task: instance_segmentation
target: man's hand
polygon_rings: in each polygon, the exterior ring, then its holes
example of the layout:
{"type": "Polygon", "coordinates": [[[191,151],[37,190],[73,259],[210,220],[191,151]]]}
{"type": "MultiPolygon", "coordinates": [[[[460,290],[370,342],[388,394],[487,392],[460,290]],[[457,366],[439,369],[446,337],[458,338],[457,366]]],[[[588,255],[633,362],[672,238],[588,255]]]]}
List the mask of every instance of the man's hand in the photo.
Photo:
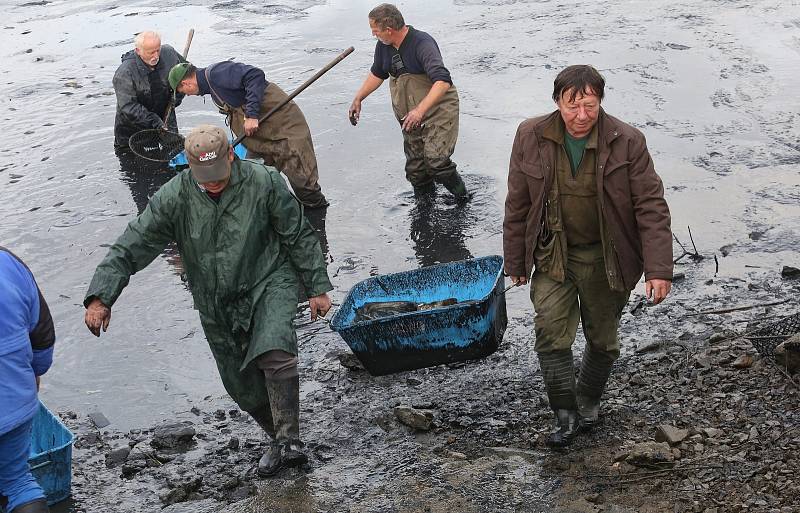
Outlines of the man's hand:
{"type": "Polygon", "coordinates": [[[100,337],[100,329],[105,332],[107,330],[111,317],[111,312],[110,308],[103,304],[98,298],[94,298],[87,308],[85,315],[85,323],[87,327],[96,337],[100,337]]]}
{"type": "Polygon", "coordinates": [[[247,116],[244,120],[244,131],[246,136],[250,136],[254,134],[258,129],[259,123],[258,119],[252,118],[247,118],[247,116]]]}
{"type": "Polygon", "coordinates": [[[356,126],[360,118],[361,106],[361,100],[354,99],[349,108],[348,112],[348,116],[350,121],[353,126],[356,126]]]}
{"type": "Polygon", "coordinates": [[[647,280],[645,284],[645,294],[647,298],[651,300],[653,304],[658,304],[666,298],[671,289],[671,281],[660,279],[647,280]]]}
{"type": "Polygon", "coordinates": [[[512,282],[515,286],[519,286],[527,284],[527,277],[525,276],[510,276],[510,278],[512,282]]]}
{"type": "Polygon", "coordinates": [[[402,119],[403,123],[402,125],[402,129],[407,132],[410,132],[417,129],[421,126],[425,113],[418,106],[406,114],[402,119]]]}
{"type": "Polygon", "coordinates": [[[325,316],[331,307],[331,301],[327,293],[323,293],[323,294],[309,298],[309,303],[311,314],[311,320],[314,321],[316,320],[318,315],[321,316],[325,316]]]}

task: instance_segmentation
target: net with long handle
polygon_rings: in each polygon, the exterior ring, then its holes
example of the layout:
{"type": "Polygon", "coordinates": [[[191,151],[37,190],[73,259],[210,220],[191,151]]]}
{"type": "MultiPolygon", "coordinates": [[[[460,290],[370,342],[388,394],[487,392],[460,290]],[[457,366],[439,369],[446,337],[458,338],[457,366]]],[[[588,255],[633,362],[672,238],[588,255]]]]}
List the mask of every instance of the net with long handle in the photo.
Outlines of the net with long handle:
{"type": "Polygon", "coordinates": [[[144,159],[157,162],[168,162],[177,155],[184,150],[184,137],[178,133],[160,129],[147,129],[138,132],[132,135],[129,140],[129,146],[132,152],[138,156],[144,159]]]}

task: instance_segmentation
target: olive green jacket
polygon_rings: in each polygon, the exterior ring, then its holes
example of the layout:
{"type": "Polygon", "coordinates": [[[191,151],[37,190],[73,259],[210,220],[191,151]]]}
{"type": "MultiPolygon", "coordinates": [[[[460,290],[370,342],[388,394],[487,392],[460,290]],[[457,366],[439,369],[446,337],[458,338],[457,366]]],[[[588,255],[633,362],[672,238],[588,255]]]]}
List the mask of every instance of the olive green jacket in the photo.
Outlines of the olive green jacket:
{"type": "Polygon", "coordinates": [[[309,297],[332,290],[318,238],[303,214],[301,206],[290,192],[276,169],[236,158],[232,166],[231,179],[217,203],[198,187],[188,169],[175,176],[153,196],[144,212],[130,223],[97,268],[84,301],[87,306],[95,296],[109,307],[113,305],[133,274],[144,268],[173,240],[177,243],[194,301],[202,317],[210,317],[234,333],[250,329],[256,305],[273,282],[293,279],[303,284],[309,297]]]}

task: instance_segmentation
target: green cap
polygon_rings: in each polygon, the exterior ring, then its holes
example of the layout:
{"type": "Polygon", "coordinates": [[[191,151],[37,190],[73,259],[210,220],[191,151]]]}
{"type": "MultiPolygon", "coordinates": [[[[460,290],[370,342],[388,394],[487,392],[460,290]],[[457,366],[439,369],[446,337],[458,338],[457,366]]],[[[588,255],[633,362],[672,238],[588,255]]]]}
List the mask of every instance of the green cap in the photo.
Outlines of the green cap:
{"type": "Polygon", "coordinates": [[[182,62],[172,67],[169,73],[168,77],[168,81],[173,91],[176,91],[179,84],[185,76],[191,64],[187,62],[182,62]]]}

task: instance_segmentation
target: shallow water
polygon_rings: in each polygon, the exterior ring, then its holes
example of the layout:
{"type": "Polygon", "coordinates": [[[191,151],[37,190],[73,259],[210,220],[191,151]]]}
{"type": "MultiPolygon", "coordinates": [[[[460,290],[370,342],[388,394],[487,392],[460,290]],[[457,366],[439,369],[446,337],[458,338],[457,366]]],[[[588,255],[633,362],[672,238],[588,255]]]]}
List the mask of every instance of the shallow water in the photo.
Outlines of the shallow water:
{"type": "MultiPolygon", "coordinates": [[[[0,96],[7,98],[0,152],[0,180],[7,194],[0,206],[0,243],[22,256],[34,272],[54,314],[58,336],[55,364],[43,381],[42,397],[51,408],[103,412],[118,429],[144,425],[188,411],[191,402],[224,394],[175,257],[167,253],[134,278],[114,308],[110,330],[97,340],[84,327],[82,299],[95,266],[141,204],[143,193],[166,177],[150,173],[135,176],[121,172],[112,148],[114,100],[111,78],[135,31],[151,28],[161,31],[164,41],[181,50],[188,27],[197,30],[188,58],[200,66],[230,58],[262,67],[269,78],[289,92],[351,44],[357,51],[297,98],[312,130],[320,164],[321,184],[331,203],[325,225],[334,301],[340,302],[353,284],[370,276],[475,256],[502,253],[501,227],[509,151],[516,127],[523,118],[551,110],[550,87],[557,71],[568,64],[592,62],[607,78],[606,110],[643,130],[666,188],[676,234],[686,242],[688,225],[705,253],[733,244],[719,271],[725,276],[742,276],[755,263],[767,273],[784,264],[795,264],[800,191],[798,103],[793,93],[800,67],[800,5],[789,1],[704,0],[679,2],[481,1],[403,2],[407,22],[435,35],[461,95],[461,133],[455,157],[475,198],[462,208],[441,192],[435,206],[417,204],[404,177],[401,134],[392,116],[386,85],[364,102],[361,124],[353,129],[346,117],[347,107],[370,66],[374,44],[365,17],[374,2],[335,0],[329,2],[291,1],[265,6],[257,2],[188,2],[180,0],[126,2],[92,1],[17,4],[3,9],[0,96]]],[[[223,122],[211,102],[189,97],[177,111],[181,127],[223,122]]],[[[344,350],[345,342],[322,326],[306,326],[299,335],[309,344],[344,350]]],[[[530,317],[527,293],[509,293],[509,319],[530,317]]],[[[303,372],[314,369],[322,352],[309,349],[303,372]]],[[[314,393],[317,385],[309,380],[303,393],[314,393]]]]}

